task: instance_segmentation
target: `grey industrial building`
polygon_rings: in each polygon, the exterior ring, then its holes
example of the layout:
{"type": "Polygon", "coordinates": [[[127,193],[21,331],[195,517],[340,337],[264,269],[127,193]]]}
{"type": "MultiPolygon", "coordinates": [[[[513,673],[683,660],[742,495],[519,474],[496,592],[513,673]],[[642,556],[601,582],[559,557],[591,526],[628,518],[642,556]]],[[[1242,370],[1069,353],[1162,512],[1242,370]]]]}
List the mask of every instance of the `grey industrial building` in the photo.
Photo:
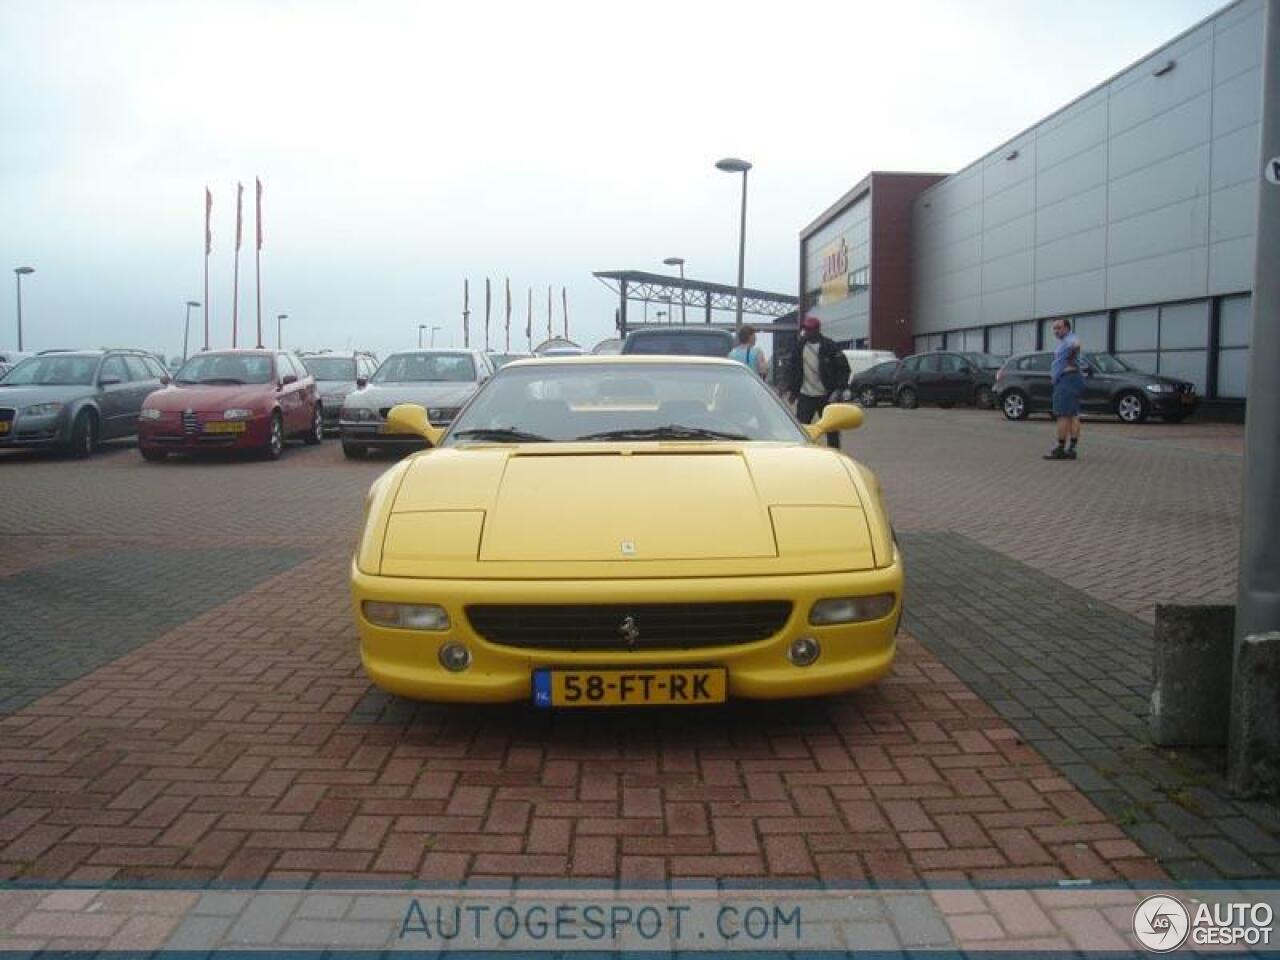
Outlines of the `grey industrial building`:
{"type": "Polygon", "coordinates": [[[822,317],[829,336],[851,345],[920,351],[947,348],[1007,354],[1048,346],[1052,318],[1071,317],[1087,349],[1108,350],[1146,369],[1187,379],[1208,399],[1241,400],[1246,392],[1262,111],[1280,104],[1263,105],[1262,61],[1263,1],[1239,0],[951,176],[873,173],[803,230],[800,245],[801,308],[822,317]]]}

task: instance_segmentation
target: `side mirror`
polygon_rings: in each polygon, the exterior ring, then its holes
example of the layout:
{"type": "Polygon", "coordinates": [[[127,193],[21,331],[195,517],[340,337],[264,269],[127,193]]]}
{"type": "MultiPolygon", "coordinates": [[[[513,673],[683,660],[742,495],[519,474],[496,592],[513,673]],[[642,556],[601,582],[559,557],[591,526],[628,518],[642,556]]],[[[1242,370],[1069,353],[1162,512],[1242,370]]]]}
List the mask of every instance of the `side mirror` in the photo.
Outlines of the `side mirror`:
{"type": "Polygon", "coordinates": [[[281,381],[281,386],[287,386],[296,383],[298,380],[297,376],[293,374],[286,374],[281,381]]]}
{"type": "Polygon", "coordinates": [[[159,378],[159,381],[162,386],[166,386],[171,384],[172,380],[168,375],[164,375],[159,378]]]}
{"type": "Polygon", "coordinates": [[[431,424],[426,409],[420,405],[404,403],[392,407],[387,415],[385,431],[391,434],[406,434],[420,437],[426,440],[430,446],[436,447],[443,436],[444,430],[431,424]]]}
{"type": "Polygon", "coordinates": [[[119,377],[111,376],[105,376],[100,378],[99,383],[100,386],[107,386],[120,384],[122,381],[119,377]]]}
{"type": "Polygon", "coordinates": [[[817,422],[803,427],[811,440],[816,440],[826,434],[838,431],[855,429],[862,425],[864,418],[863,410],[856,405],[841,403],[828,403],[817,422]]]}
{"type": "Polygon", "coordinates": [[[357,389],[363,389],[367,386],[369,381],[367,376],[358,376],[355,381],[357,389]]]}

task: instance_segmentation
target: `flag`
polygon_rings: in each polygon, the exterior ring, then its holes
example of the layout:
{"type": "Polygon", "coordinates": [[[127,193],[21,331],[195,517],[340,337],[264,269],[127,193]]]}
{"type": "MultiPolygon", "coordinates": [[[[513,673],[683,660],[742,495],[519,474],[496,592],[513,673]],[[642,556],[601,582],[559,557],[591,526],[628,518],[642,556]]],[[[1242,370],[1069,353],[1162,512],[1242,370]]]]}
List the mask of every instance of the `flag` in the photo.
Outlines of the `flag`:
{"type": "Polygon", "coordinates": [[[261,181],[255,176],[256,194],[256,241],[257,249],[261,251],[263,244],[262,217],[262,197],[263,189],[261,181]]]}
{"type": "Polygon", "coordinates": [[[206,245],[205,243],[206,255],[210,254],[212,250],[211,217],[212,201],[212,194],[206,185],[205,194],[205,211],[206,215],[205,232],[206,245]]]}
{"type": "Polygon", "coordinates": [[[242,184],[237,183],[237,202],[236,221],[235,248],[237,252],[241,249],[242,234],[242,200],[243,188],[242,184]]]}

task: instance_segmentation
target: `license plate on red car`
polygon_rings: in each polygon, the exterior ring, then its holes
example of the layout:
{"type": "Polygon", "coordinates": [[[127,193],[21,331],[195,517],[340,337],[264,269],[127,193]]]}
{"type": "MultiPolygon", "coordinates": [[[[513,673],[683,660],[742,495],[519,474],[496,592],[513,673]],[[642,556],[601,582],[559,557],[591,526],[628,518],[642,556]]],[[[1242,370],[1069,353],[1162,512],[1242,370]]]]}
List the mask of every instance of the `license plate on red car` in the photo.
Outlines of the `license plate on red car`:
{"type": "Polygon", "coordinates": [[[246,432],[246,425],[244,422],[234,421],[209,421],[204,424],[203,429],[205,433],[218,434],[234,434],[246,432]]]}

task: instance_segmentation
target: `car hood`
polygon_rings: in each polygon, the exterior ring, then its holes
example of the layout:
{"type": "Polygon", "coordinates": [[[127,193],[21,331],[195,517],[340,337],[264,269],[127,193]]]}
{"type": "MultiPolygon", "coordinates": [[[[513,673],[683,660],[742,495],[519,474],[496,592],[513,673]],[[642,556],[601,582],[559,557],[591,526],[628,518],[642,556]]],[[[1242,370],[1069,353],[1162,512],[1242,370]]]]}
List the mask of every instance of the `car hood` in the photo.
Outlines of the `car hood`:
{"type": "Polygon", "coordinates": [[[0,407],[11,407],[19,409],[35,404],[53,402],[69,403],[96,394],[96,388],[89,385],[59,386],[55,385],[32,385],[30,386],[0,386],[0,407]]]}
{"type": "Polygon", "coordinates": [[[358,561],[362,569],[388,576],[569,579],[795,574],[870,569],[892,563],[892,541],[878,495],[853,461],[824,447],[796,444],[618,444],[568,443],[436,449],[409,459],[376,486],[358,561]]]}
{"type": "Polygon", "coordinates": [[[451,382],[425,382],[411,384],[399,383],[380,385],[371,384],[362,389],[347,395],[345,405],[349,407],[366,407],[379,408],[404,403],[413,403],[429,407],[450,406],[462,406],[478,388],[474,382],[463,383],[451,382]]]}
{"type": "Polygon", "coordinates": [[[174,384],[151,393],[145,402],[145,406],[165,412],[181,412],[189,409],[199,412],[232,408],[264,408],[274,401],[277,391],[272,384],[240,385],[178,385],[174,384]]]}

